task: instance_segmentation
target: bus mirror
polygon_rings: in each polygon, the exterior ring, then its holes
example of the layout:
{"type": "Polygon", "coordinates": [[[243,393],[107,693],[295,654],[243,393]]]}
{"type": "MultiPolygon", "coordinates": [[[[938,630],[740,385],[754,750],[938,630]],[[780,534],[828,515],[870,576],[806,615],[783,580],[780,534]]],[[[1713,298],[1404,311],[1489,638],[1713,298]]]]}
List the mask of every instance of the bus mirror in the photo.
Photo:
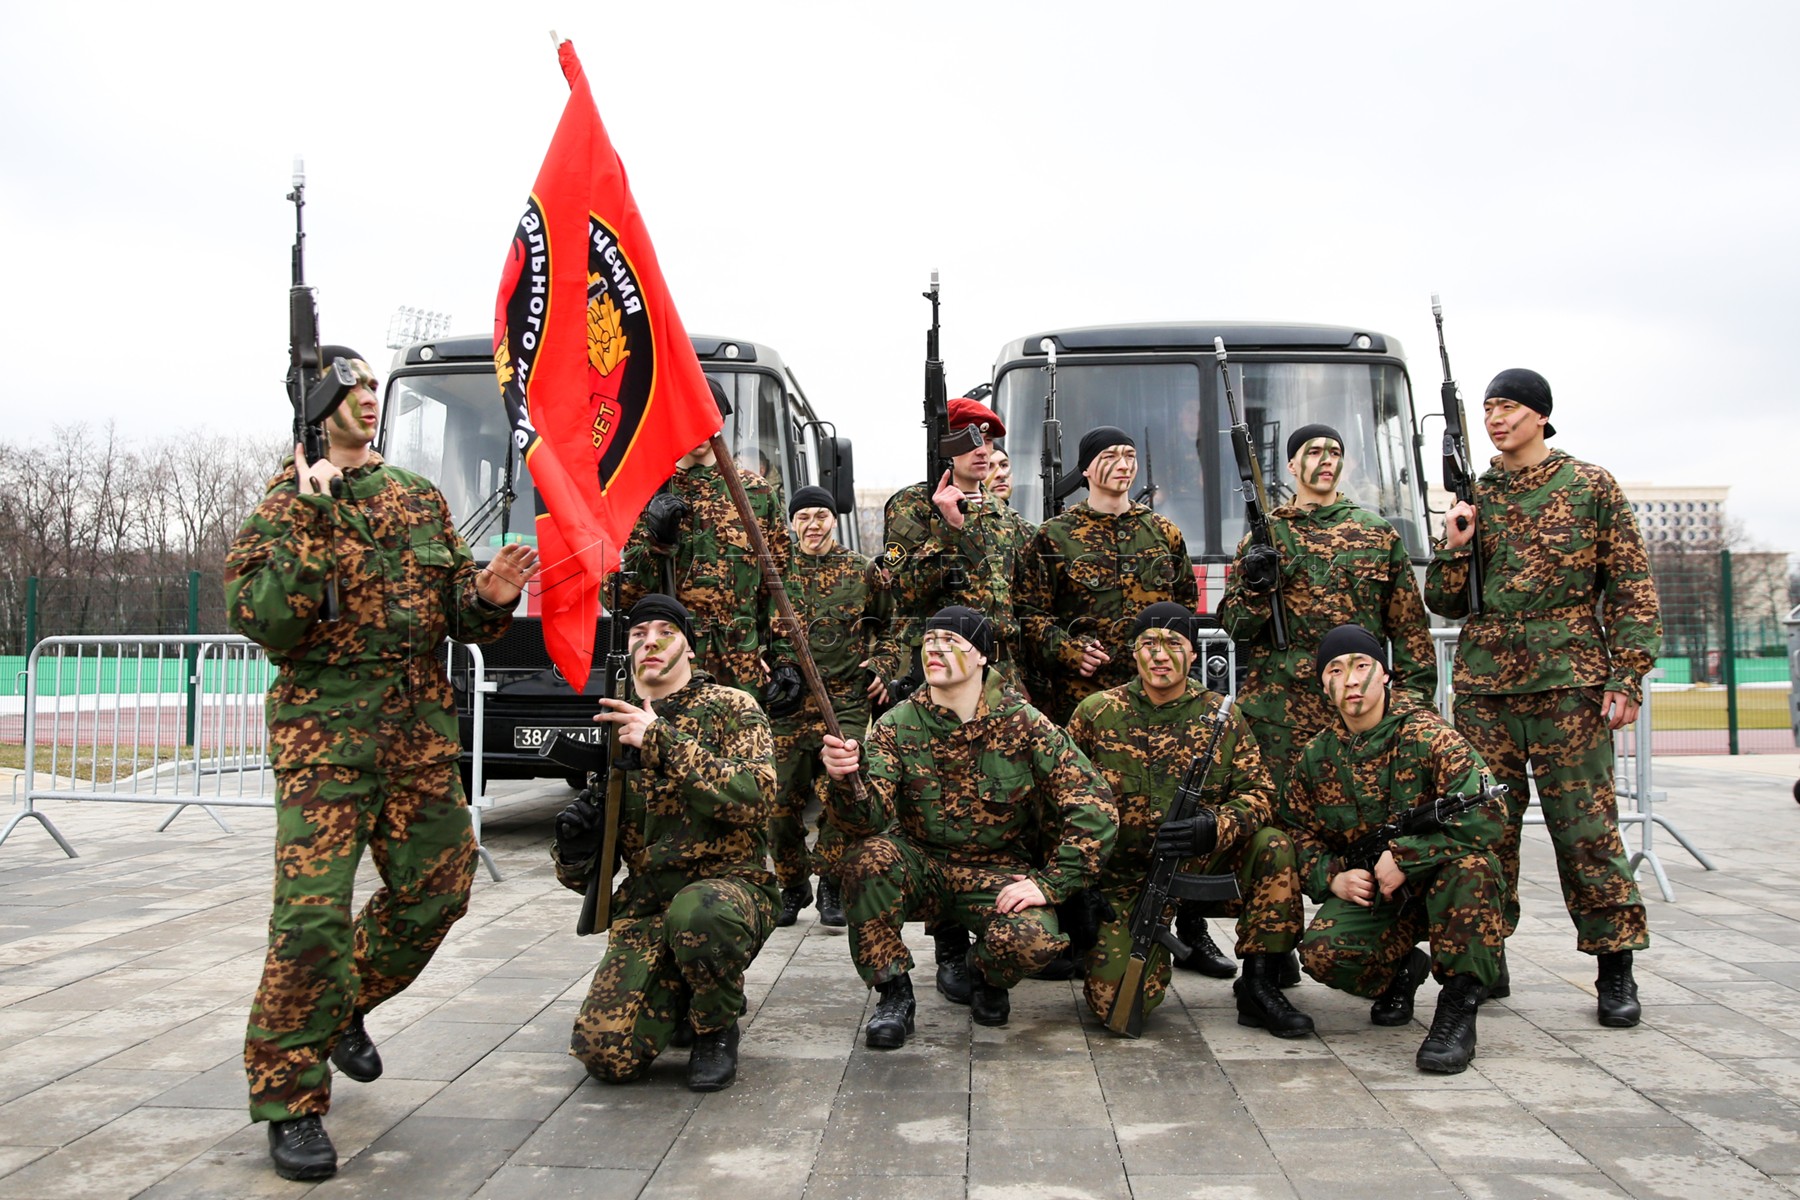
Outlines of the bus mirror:
{"type": "Polygon", "coordinates": [[[835,509],[838,513],[853,513],[856,506],[852,441],[840,435],[820,438],[820,467],[821,485],[832,495],[835,509]]]}

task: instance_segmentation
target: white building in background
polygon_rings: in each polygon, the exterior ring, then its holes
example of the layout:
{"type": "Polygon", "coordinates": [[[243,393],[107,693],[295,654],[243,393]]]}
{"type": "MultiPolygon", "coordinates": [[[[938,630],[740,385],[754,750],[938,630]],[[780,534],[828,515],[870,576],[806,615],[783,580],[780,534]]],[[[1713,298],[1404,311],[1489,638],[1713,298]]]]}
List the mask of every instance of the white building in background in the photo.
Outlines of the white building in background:
{"type": "Polygon", "coordinates": [[[1729,486],[1701,486],[1661,485],[1643,482],[1621,481],[1648,547],[1653,550],[1660,545],[1694,544],[1718,547],[1725,539],[1725,507],[1729,486]]]}

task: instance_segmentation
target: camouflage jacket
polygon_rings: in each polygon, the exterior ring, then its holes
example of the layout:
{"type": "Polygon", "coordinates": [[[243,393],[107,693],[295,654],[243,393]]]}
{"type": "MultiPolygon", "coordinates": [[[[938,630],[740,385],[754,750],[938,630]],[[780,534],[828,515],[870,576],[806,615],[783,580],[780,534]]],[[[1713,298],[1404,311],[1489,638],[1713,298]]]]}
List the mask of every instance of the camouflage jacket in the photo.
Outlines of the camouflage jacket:
{"type": "MultiPolygon", "coordinates": [[[[688,685],[652,703],[659,719],[650,725],[642,751],[642,769],[627,773],[619,832],[619,857],[630,873],[614,895],[614,919],[661,913],[681,888],[696,880],[734,877],[776,893],[774,876],[767,868],[767,825],[773,810],[776,777],[771,729],[759,706],[740,690],[716,685],[703,672],[696,672],[688,685]]],[[[585,887],[587,861],[568,864],[552,849],[558,881],[577,892],[585,887]]]]}
{"type": "MultiPolygon", "coordinates": [[[[1141,886],[1152,864],[1151,845],[1194,758],[1201,752],[1208,732],[1204,719],[1222,699],[1191,680],[1184,695],[1162,705],[1153,704],[1136,679],[1129,683],[1090,696],[1079,704],[1068,726],[1069,735],[1088,756],[1111,788],[1119,814],[1119,837],[1099,879],[1104,888],[1141,886]]],[[[1235,711],[1229,716],[1218,759],[1206,776],[1204,803],[1217,814],[1218,852],[1246,845],[1257,830],[1272,822],[1273,788],[1256,741],[1235,711]]]]}
{"type": "Polygon", "coordinates": [[[863,747],[864,806],[856,806],[847,781],[833,781],[830,794],[832,822],[853,839],[891,830],[927,853],[949,862],[1030,876],[1053,904],[1094,881],[1116,838],[1117,812],[1105,781],[1065,733],[991,673],[976,713],[967,723],[929,699],[930,689],[924,686],[877,721],[863,747]]]}
{"type": "Polygon", "coordinates": [[[1131,644],[1131,626],[1141,609],[1153,603],[1171,600],[1192,609],[1199,603],[1198,589],[1183,535],[1173,522],[1138,503],[1122,514],[1101,513],[1083,503],[1042,524],[1027,547],[1017,603],[1028,655],[1050,681],[1051,694],[1042,706],[1054,715],[1067,715],[1082,698],[1102,689],[1120,686],[1136,677],[1131,644]],[[1112,659],[1088,678],[1078,673],[1085,640],[1096,640],[1112,659]]]}
{"type": "MultiPolygon", "coordinates": [[[[646,594],[674,588],[674,593],[689,611],[694,624],[696,666],[715,675],[719,683],[759,694],[764,679],[759,658],[766,654],[770,664],[793,657],[789,646],[773,637],[775,605],[762,580],[761,569],[720,472],[713,466],[698,465],[673,473],[669,488],[691,508],[672,554],[660,553],[653,545],[641,515],[623,552],[621,598],[624,612],[646,594]]],[[[741,482],[778,568],[785,574],[791,554],[791,537],[771,486],[755,473],[740,471],[741,482]]]]}
{"type": "MultiPolygon", "coordinates": [[[[894,679],[905,671],[900,648],[893,642],[891,626],[891,584],[884,569],[845,547],[837,546],[817,557],[796,549],[783,581],[796,617],[807,632],[810,651],[841,723],[860,727],[868,721],[869,703],[866,689],[872,679],[894,679]]],[[[793,720],[818,717],[816,703],[809,692],[805,707],[793,720]]]]}
{"type": "Polygon", "coordinates": [[[986,614],[995,625],[997,659],[1010,664],[1020,648],[1020,630],[1013,606],[1021,556],[1031,535],[1031,526],[1005,503],[984,494],[979,503],[972,502],[961,530],[952,529],[932,503],[924,484],[914,484],[889,498],[885,511],[886,552],[882,561],[895,580],[897,637],[909,658],[921,643],[924,621],[945,605],[962,604],[986,614]]]}
{"type": "MultiPolygon", "coordinates": [[[[1476,483],[1477,529],[1484,569],[1483,615],[1468,619],[1459,638],[1453,673],[1455,690],[1475,694],[1514,694],[1599,685],[1639,700],[1642,678],[1653,665],[1661,643],[1661,621],[1648,556],[1628,501],[1609,472],[1556,450],[1538,465],[1514,473],[1502,469],[1498,457],[1476,483]]],[[[1433,610],[1451,619],[1467,615],[1468,545],[1453,553],[1440,544],[1426,577],[1426,599],[1433,610]]]]}
{"type": "Polygon", "coordinates": [[[267,697],[271,764],[277,769],[330,764],[395,773],[454,760],[461,752],[455,704],[443,657],[446,637],[469,642],[493,641],[508,629],[512,610],[489,605],[475,592],[476,563],[456,532],[442,494],[425,478],[386,464],[373,452],[368,463],[345,472],[345,498],[299,494],[291,458],[271,481],[262,502],[247,517],[225,560],[228,628],[262,645],[278,673],[267,697]],[[341,617],[330,622],[318,619],[328,580],[336,579],[341,617]]]}
{"type": "MultiPolygon", "coordinates": [[[[1472,747],[1429,705],[1419,704],[1400,694],[1382,720],[1364,734],[1354,735],[1339,721],[1311,738],[1289,778],[1287,799],[1303,892],[1317,903],[1328,897],[1330,880],[1344,865],[1335,857],[1386,820],[1429,800],[1479,789],[1486,767],[1472,747]]],[[[1456,816],[1442,833],[1397,838],[1388,844],[1398,866],[1410,877],[1428,873],[1443,863],[1474,850],[1495,850],[1501,839],[1505,817],[1491,803],[1456,816]]]]}
{"type": "MultiPolygon", "coordinates": [[[[1219,620],[1247,660],[1248,672],[1238,700],[1246,718],[1314,732],[1335,725],[1337,717],[1316,681],[1315,654],[1324,635],[1339,624],[1356,623],[1392,643],[1391,671],[1395,684],[1426,703],[1434,700],[1437,682],[1436,657],[1425,610],[1406,549],[1393,527],[1377,514],[1342,498],[1314,509],[1284,504],[1271,513],[1270,529],[1282,558],[1281,594],[1285,607],[1288,650],[1277,652],[1267,632],[1270,609],[1269,596],[1247,594],[1234,568],[1220,605],[1219,620]]],[[[1239,561],[1250,544],[1247,535],[1238,548],[1239,561]]]]}

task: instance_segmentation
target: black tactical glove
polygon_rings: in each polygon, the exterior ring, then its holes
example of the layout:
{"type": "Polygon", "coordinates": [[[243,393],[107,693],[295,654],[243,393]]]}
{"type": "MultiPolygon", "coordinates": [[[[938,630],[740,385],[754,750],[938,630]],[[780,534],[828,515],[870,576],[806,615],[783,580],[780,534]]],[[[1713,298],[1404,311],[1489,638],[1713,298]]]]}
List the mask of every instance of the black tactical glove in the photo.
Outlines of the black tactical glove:
{"type": "Polygon", "coordinates": [[[644,519],[647,531],[652,541],[660,546],[673,546],[679,541],[681,523],[691,514],[691,508],[684,499],[664,491],[653,496],[644,509],[644,519]]]}
{"type": "Polygon", "coordinates": [[[555,818],[555,849],[558,860],[567,865],[575,865],[587,862],[599,850],[603,837],[603,810],[593,799],[590,792],[584,790],[555,818]]]}
{"type": "Polygon", "coordinates": [[[1191,818],[1163,822],[1156,833],[1152,849],[1152,856],[1186,858],[1210,855],[1217,846],[1217,814],[1211,809],[1202,807],[1197,809],[1191,818]]]}
{"type": "Polygon", "coordinates": [[[1246,550],[1237,568],[1238,577],[1247,591],[1256,595],[1266,594],[1274,590],[1280,581],[1281,561],[1279,553],[1273,546],[1253,545],[1246,550]]]}
{"type": "Polygon", "coordinates": [[[803,677],[797,666],[786,662],[778,664],[772,669],[770,678],[763,690],[762,697],[764,710],[770,718],[783,719],[795,715],[803,707],[806,695],[806,689],[803,677]]]}
{"type": "Polygon", "coordinates": [[[1117,918],[1116,910],[1098,888],[1087,888],[1074,893],[1055,907],[1060,928],[1070,938],[1070,954],[1078,959],[1097,944],[1102,925],[1117,918]]]}

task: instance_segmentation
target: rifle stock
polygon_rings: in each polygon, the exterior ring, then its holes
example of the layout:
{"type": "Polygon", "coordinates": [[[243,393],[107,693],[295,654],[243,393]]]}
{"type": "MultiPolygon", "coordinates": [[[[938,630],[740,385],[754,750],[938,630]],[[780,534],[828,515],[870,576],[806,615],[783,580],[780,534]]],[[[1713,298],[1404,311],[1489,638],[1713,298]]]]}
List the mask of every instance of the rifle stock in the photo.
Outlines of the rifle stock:
{"type": "MultiPolygon", "coordinates": [[[[1182,899],[1213,903],[1235,900],[1241,895],[1235,875],[1198,875],[1179,872],[1174,857],[1154,857],[1130,921],[1131,948],[1125,972],[1106,1022],[1109,1031],[1132,1038],[1140,1037],[1144,1019],[1144,991],[1154,968],[1152,957],[1159,948],[1184,956],[1190,951],[1170,930],[1169,910],[1173,902],[1182,899]]],[[[1229,728],[1230,697],[1224,697],[1206,719],[1209,727],[1205,744],[1187,770],[1166,815],[1165,822],[1191,818],[1203,798],[1207,778],[1218,759],[1225,731],[1229,728]]]]}
{"type": "MultiPolygon", "coordinates": [[[[1259,461],[1252,442],[1250,427],[1230,386],[1226,350],[1222,337],[1214,337],[1215,355],[1232,422],[1231,439],[1239,477],[1239,485],[1252,544],[1280,551],[1275,545],[1269,525],[1267,495],[1259,461]]],[[[1279,574],[1275,586],[1271,591],[1269,627],[1272,644],[1277,651],[1286,651],[1289,644],[1286,626],[1285,606],[1281,596],[1279,574]]]]}

